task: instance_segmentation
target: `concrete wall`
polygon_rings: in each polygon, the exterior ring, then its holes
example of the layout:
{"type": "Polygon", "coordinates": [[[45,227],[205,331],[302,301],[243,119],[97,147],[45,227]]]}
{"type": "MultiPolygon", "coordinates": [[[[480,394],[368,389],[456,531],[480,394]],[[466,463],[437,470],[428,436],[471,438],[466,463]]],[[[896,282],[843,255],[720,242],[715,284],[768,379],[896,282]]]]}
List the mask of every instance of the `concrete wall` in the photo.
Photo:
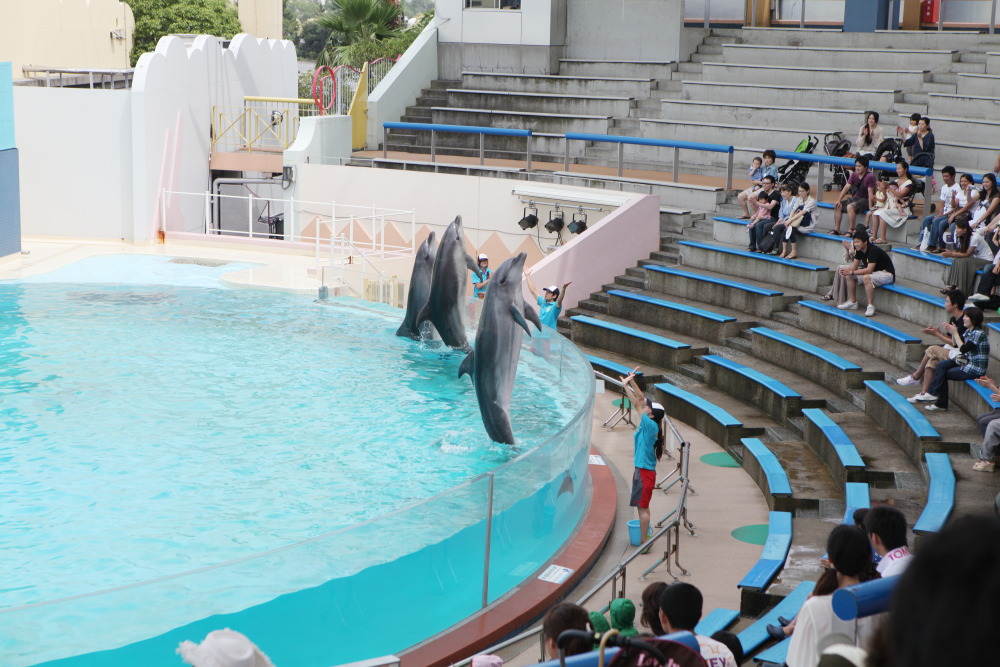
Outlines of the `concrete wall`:
{"type": "Polygon", "coordinates": [[[129,66],[129,57],[134,29],[133,13],[127,3],[116,0],[32,0],[28,2],[0,2],[0,60],[12,60],[16,79],[23,78],[21,66],[28,65],[67,68],[125,68],[129,66]],[[113,31],[121,35],[122,39],[112,36],[113,31]]]}
{"type": "Polygon", "coordinates": [[[691,46],[682,38],[685,6],[684,0],[631,0],[627,2],[609,2],[605,0],[574,0],[568,6],[566,57],[588,59],[677,61],[687,59],[691,46]]]}
{"type": "Polygon", "coordinates": [[[12,69],[10,63],[0,63],[0,257],[19,252],[21,248],[20,211],[19,154],[15,147],[13,98],[12,91],[12,69]]]}
{"type": "Polygon", "coordinates": [[[22,208],[23,227],[27,235],[40,236],[131,239],[132,140],[130,93],[125,90],[60,89],[17,86],[14,97],[17,122],[17,142],[21,149],[23,203],[22,208]]]}
{"type": "Polygon", "coordinates": [[[436,18],[416,39],[389,72],[368,96],[368,113],[367,146],[373,150],[381,145],[383,138],[383,122],[398,122],[405,112],[406,107],[414,104],[422,89],[429,86],[431,81],[438,78],[438,26],[442,22],[436,18]]]}
{"type": "Polygon", "coordinates": [[[283,38],[282,11],[282,0],[238,0],[238,13],[241,26],[244,32],[259,38],[279,40],[283,38]]]}
{"type": "Polygon", "coordinates": [[[0,150],[15,148],[15,135],[14,112],[12,77],[12,65],[8,62],[0,62],[0,150]]]}

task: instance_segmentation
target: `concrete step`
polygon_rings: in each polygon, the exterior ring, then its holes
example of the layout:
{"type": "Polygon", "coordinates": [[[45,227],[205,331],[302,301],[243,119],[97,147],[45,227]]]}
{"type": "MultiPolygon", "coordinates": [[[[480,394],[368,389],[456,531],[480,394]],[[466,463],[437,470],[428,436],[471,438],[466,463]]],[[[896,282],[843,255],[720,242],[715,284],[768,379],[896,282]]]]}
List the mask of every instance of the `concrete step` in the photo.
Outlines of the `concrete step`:
{"type": "Polygon", "coordinates": [[[627,116],[636,104],[634,98],[588,95],[583,96],[555,94],[449,89],[445,105],[436,105],[470,109],[495,110],[555,114],[618,116],[627,116]]]}
{"type": "Polygon", "coordinates": [[[703,54],[710,54],[721,55],[723,51],[721,44],[703,42],[696,50],[696,53],[703,54]]]}
{"type": "Polygon", "coordinates": [[[928,93],[924,92],[907,92],[902,95],[902,102],[909,104],[919,105],[921,104],[925,105],[928,103],[929,97],[928,93]]]}
{"type": "Polygon", "coordinates": [[[897,114],[908,117],[914,113],[918,113],[922,116],[927,114],[927,103],[902,103],[898,102],[893,105],[892,110],[897,114]]]}
{"type": "Polygon", "coordinates": [[[484,72],[463,72],[461,85],[453,88],[575,95],[594,95],[617,96],[640,98],[649,97],[653,86],[654,78],[598,77],[516,74],[504,74],[484,72]]]}
{"type": "Polygon", "coordinates": [[[683,62],[678,64],[677,72],[686,73],[700,73],[703,71],[701,62],[683,62]]]}
{"type": "Polygon", "coordinates": [[[884,89],[886,82],[891,81],[892,87],[902,90],[919,90],[925,81],[930,81],[930,71],[912,68],[905,70],[879,69],[857,70],[844,70],[833,67],[828,63],[826,67],[815,67],[748,65],[732,63],[706,63],[702,64],[704,80],[772,84],[776,81],[780,81],[785,85],[808,87],[864,89],[884,89]]]}
{"type": "Polygon", "coordinates": [[[987,54],[980,52],[962,52],[959,57],[960,62],[977,63],[987,63],[987,54]]]}
{"type": "Polygon", "coordinates": [[[995,74],[1000,74],[1000,49],[995,49],[985,54],[985,63],[986,65],[984,73],[995,74]]]}
{"type": "Polygon", "coordinates": [[[724,62],[731,63],[779,66],[794,62],[796,66],[825,68],[833,60],[846,70],[870,68],[876,62],[878,68],[905,70],[919,69],[946,72],[958,57],[958,50],[869,49],[853,46],[847,47],[785,46],[741,44],[723,46],[724,62]]]}
{"type": "Polygon", "coordinates": [[[1000,118],[1000,99],[993,97],[956,94],[931,93],[929,97],[928,112],[931,118],[959,114],[963,117],[970,118],[988,118],[993,119],[1000,118]]]}
{"type": "Polygon", "coordinates": [[[957,74],[952,72],[933,72],[930,80],[934,83],[942,83],[957,84],[957,74]]]}
{"type": "Polygon", "coordinates": [[[755,106],[751,103],[723,102],[705,102],[698,100],[663,100],[662,119],[678,121],[692,121],[708,123],[728,123],[744,126],[812,127],[824,129],[824,133],[836,131],[842,131],[855,125],[864,115],[864,108],[854,110],[782,106],[774,105],[755,106]]]}
{"type": "Polygon", "coordinates": [[[719,54],[713,52],[711,53],[693,53],[690,58],[692,63],[702,63],[708,61],[714,62],[719,60],[719,54]]]}
{"type": "Polygon", "coordinates": [[[987,75],[961,74],[957,77],[957,91],[932,91],[935,92],[957,92],[964,95],[974,95],[988,97],[1000,97],[1000,75],[986,74],[987,75]]]}
{"type": "MultiPolygon", "coordinates": [[[[850,43],[853,47],[870,49],[935,50],[965,50],[1000,51],[1000,37],[973,31],[907,31],[896,30],[850,34],[850,43]]],[[[739,31],[743,43],[786,46],[844,47],[845,35],[841,29],[772,28],[744,28],[739,31]]]]}
{"type": "Polygon", "coordinates": [[[955,93],[957,89],[957,85],[954,83],[948,83],[931,81],[927,81],[913,89],[922,90],[926,93],[936,92],[947,93],[955,93]]]}
{"type": "Polygon", "coordinates": [[[684,99],[711,102],[736,102],[761,106],[769,106],[776,103],[789,107],[815,107],[837,109],[890,109],[896,101],[902,99],[903,93],[897,90],[854,90],[839,88],[807,88],[776,83],[768,85],[760,84],[750,87],[740,82],[693,81],[683,81],[684,99]]]}
{"type": "Polygon", "coordinates": [[[443,90],[450,88],[458,87],[459,82],[454,80],[432,80],[430,88],[432,89],[443,90]]]}
{"type": "Polygon", "coordinates": [[[966,62],[953,62],[949,71],[955,73],[975,73],[982,74],[986,73],[986,63],[966,62]]]}
{"type": "Polygon", "coordinates": [[[641,61],[607,60],[561,59],[560,63],[559,74],[565,76],[650,78],[654,79],[669,78],[672,72],[676,70],[677,63],[666,61],[641,61]]]}

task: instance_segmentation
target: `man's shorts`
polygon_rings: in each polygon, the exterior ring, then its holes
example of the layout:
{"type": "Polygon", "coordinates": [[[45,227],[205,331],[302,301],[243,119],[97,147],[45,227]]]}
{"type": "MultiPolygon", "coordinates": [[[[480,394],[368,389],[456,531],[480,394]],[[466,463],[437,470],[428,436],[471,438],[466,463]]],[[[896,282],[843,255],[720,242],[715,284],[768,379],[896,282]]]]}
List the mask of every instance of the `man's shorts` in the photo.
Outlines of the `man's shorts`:
{"type": "Polygon", "coordinates": [[[930,369],[935,368],[939,362],[951,358],[948,350],[941,346],[937,345],[932,345],[924,352],[929,358],[925,368],[930,369]]]}
{"type": "Polygon", "coordinates": [[[630,506],[642,508],[648,508],[653,490],[656,483],[656,474],[654,470],[636,468],[634,471],[630,506]]]}
{"type": "Polygon", "coordinates": [[[869,200],[867,196],[862,197],[855,197],[847,199],[842,202],[844,210],[849,205],[853,205],[856,214],[864,213],[869,210],[869,200]]]}
{"type": "MultiPolygon", "coordinates": [[[[871,274],[871,282],[874,287],[878,287],[895,282],[893,274],[887,271],[876,271],[871,274]]],[[[854,277],[859,284],[864,282],[864,275],[855,275],[854,277]]]]}

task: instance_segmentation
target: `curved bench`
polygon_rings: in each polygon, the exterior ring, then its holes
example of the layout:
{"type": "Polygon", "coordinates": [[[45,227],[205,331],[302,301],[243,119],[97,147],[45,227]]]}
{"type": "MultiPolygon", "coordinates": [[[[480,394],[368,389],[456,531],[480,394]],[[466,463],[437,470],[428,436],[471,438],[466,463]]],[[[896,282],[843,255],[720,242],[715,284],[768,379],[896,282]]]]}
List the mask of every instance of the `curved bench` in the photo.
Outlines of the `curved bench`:
{"type": "Polygon", "coordinates": [[[891,284],[880,287],[877,296],[878,307],[879,311],[924,327],[929,323],[938,322],[947,317],[944,313],[944,298],[936,289],[933,294],[896,284],[891,284]]]}
{"type": "Polygon", "coordinates": [[[778,625],[778,617],[794,618],[815,587],[815,582],[809,581],[802,582],[769,611],[737,635],[746,654],[751,653],[770,639],[766,629],[766,625],[778,625]]]}
{"type": "Polygon", "coordinates": [[[769,516],[769,532],[760,558],[757,562],[738,584],[739,588],[752,591],[763,591],[782,568],[790,550],[792,538],[792,516],[790,512],[770,511],[769,516]]]}
{"type": "MultiPolygon", "coordinates": [[[[910,248],[897,247],[891,249],[891,258],[898,277],[926,285],[936,290],[943,286],[943,271],[952,264],[952,259],[942,257],[938,254],[923,252],[910,248]]],[[[981,268],[976,274],[981,274],[981,268]]]]}
{"type": "Polygon", "coordinates": [[[773,313],[784,309],[795,298],[785,296],[782,292],[706,275],[694,273],[687,270],[657,265],[645,264],[650,290],[666,293],[675,297],[704,302],[762,317],[770,317],[773,313]]]}
{"type": "Polygon", "coordinates": [[[721,608],[715,608],[708,614],[702,617],[695,627],[695,634],[706,636],[710,636],[719,631],[724,630],[733,624],[739,616],[739,611],[721,608]]]}
{"type": "Polygon", "coordinates": [[[929,479],[928,500],[913,529],[915,534],[919,535],[938,532],[950,516],[954,506],[955,486],[956,482],[949,456],[943,453],[927,453],[925,457],[929,479]]]}
{"type": "Polygon", "coordinates": [[[664,405],[667,412],[671,417],[687,423],[706,435],[726,449],[733,449],[742,437],[763,434],[764,430],[759,428],[751,429],[744,427],[743,423],[724,410],[701,397],[668,383],[658,383],[653,386],[658,393],[659,402],[664,405]]]}
{"type": "MultiPolygon", "coordinates": [[[[815,231],[801,236],[797,244],[797,253],[799,257],[830,262],[836,264],[844,264],[844,250],[842,243],[847,237],[823,233],[815,231]]],[[[715,216],[713,220],[713,237],[715,241],[735,245],[743,245],[749,242],[746,227],[748,220],[726,216],[715,216]]]]}
{"type": "Polygon", "coordinates": [[[741,442],[745,449],[751,456],[742,456],[742,463],[743,467],[765,495],[770,510],[789,511],[793,509],[788,501],[793,494],[787,474],[776,456],[758,438],[742,438],[741,442]]]}
{"type": "Polygon", "coordinates": [[[973,417],[989,412],[1000,407],[1000,402],[993,401],[990,397],[992,392],[971,379],[963,382],[953,382],[950,386],[950,400],[957,405],[968,414],[973,417]]]}
{"type": "Polygon", "coordinates": [[[611,316],[626,318],[645,324],[705,339],[722,345],[727,337],[737,336],[742,325],[735,318],[679,303],[660,299],[622,290],[614,289],[608,291],[608,311],[611,316]]]}
{"type": "Polygon", "coordinates": [[[864,481],[866,466],[855,446],[842,428],[820,409],[806,409],[801,412],[805,418],[804,439],[825,464],[839,484],[864,481]]]}
{"type": "Polygon", "coordinates": [[[573,341],[592,347],[614,350],[623,349],[628,350],[628,356],[652,365],[674,369],[692,359],[693,351],[689,345],[660,336],[614,323],[587,316],[578,315],[570,318],[573,341]]]}
{"type": "Polygon", "coordinates": [[[862,388],[865,379],[870,379],[883,374],[864,373],[860,366],[822,348],[785,333],[779,332],[767,327],[754,327],[750,329],[753,355],[803,376],[812,378],[818,383],[835,391],[843,396],[849,396],[850,390],[862,388]]]}
{"type": "Polygon", "coordinates": [[[848,311],[825,305],[818,301],[799,301],[799,315],[802,328],[828,337],[866,351],[870,354],[902,367],[908,362],[918,360],[922,357],[924,348],[919,339],[887,325],[874,318],[865,317],[857,311],[848,311]]]}
{"type": "Polygon", "coordinates": [[[803,400],[802,395],[781,382],[755,369],[718,355],[704,355],[705,383],[749,404],[754,405],[780,422],[800,413],[803,400]]]}
{"type": "Polygon", "coordinates": [[[1000,324],[996,323],[987,323],[985,326],[990,342],[990,356],[995,359],[1000,359],[1000,324]]]}
{"type": "Polygon", "coordinates": [[[739,250],[733,248],[692,241],[679,241],[681,264],[742,278],[758,279],[763,275],[768,276],[768,281],[773,283],[795,285],[805,290],[814,292],[832,283],[832,273],[827,267],[794,260],[781,259],[775,256],[739,250]]]}
{"type": "Polygon", "coordinates": [[[865,412],[891,436],[903,449],[915,464],[919,466],[927,443],[940,441],[941,436],[922,412],[891,387],[883,381],[866,381],[865,412]]]}
{"type": "Polygon", "coordinates": [[[845,484],[845,512],[843,523],[853,526],[853,514],[857,509],[866,508],[870,508],[870,491],[868,483],[849,482],[845,484]]]}

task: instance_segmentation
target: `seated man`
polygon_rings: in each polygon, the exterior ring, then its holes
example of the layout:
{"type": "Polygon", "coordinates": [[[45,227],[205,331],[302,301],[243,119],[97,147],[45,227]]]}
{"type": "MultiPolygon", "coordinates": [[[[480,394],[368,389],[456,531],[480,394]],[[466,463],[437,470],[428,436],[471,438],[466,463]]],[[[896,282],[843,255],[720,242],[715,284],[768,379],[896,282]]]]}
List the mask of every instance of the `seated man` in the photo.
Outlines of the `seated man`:
{"type": "Polygon", "coordinates": [[[936,251],[938,247],[942,246],[941,237],[944,231],[948,228],[950,215],[955,209],[956,198],[959,191],[959,186],[956,182],[956,172],[954,167],[946,166],[941,171],[944,185],[939,193],[939,197],[943,207],[937,212],[924,217],[921,227],[921,234],[926,229],[928,234],[927,247],[932,252],[936,251]]]}
{"type": "Polygon", "coordinates": [[[879,505],[872,508],[865,517],[864,524],[874,551],[881,557],[877,570],[883,578],[900,575],[906,569],[912,557],[908,550],[906,534],[907,528],[905,518],[901,511],[894,507],[887,505],[879,505]]]}
{"type": "Polygon", "coordinates": [[[769,232],[776,222],[782,196],[775,186],[776,181],[773,176],[768,175],[763,178],[763,187],[757,195],[757,201],[758,211],[751,220],[748,226],[749,243],[747,251],[752,252],[758,251],[765,235],[769,232]]]}
{"type": "MultiPolygon", "coordinates": [[[[702,615],[703,597],[699,589],[688,583],[679,582],[667,586],[661,594],[659,614],[662,626],[668,634],[680,631],[688,631],[694,633],[694,629],[702,615]]],[[[724,644],[711,638],[695,634],[701,651],[701,655],[709,667],[738,667],[733,654],[724,644]]]]}
{"type": "Polygon", "coordinates": [[[836,307],[843,310],[857,310],[856,293],[857,283],[863,283],[868,303],[864,316],[869,317],[875,316],[874,291],[876,287],[893,283],[895,279],[895,270],[891,259],[887,253],[876,245],[870,243],[868,234],[862,231],[856,231],[853,240],[853,246],[855,250],[854,260],[851,265],[842,267],[837,271],[840,275],[848,279],[846,284],[847,300],[836,307]]]}
{"type": "Polygon", "coordinates": [[[868,170],[870,160],[865,156],[860,156],[855,161],[855,168],[834,204],[834,234],[840,234],[842,216],[845,210],[848,214],[849,224],[848,229],[854,229],[857,214],[863,214],[873,206],[876,186],[876,179],[874,173],[868,170]]]}
{"type": "Polygon", "coordinates": [[[944,345],[932,345],[927,348],[917,369],[911,374],[896,380],[899,385],[911,385],[922,384],[921,394],[927,393],[934,375],[933,371],[941,361],[957,356],[958,350],[954,346],[953,338],[948,332],[949,324],[957,329],[960,337],[965,334],[964,317],[966,298],[960,290],[946,290],[944,299],[945,313],[948,317],[948,321],[939,326],[927,326],[922,329],[923,333],[932,335],[940,340],[944,345]]]}
{"type": "MultiPolygon", "coordinates": [[[[995,468],[995,457],[1000,444],[1000,408],[995,409],[976,418],[978,427],[984,435],[983,442],[978,453],[978,460],[973,467],[973,471],[986,472],[993,472],[995,468]]],[[[990,377],[982,376],[975,381],[992,392],[990,398],[994,401],[1000,401],[1000,390],[990,377]]]]}
{"type": "MultiPolygon", "coordinates": [[[[994,288],[1000,285],[1000,250],[998,250],[992,260],[992,264],[985,265],[982,269],[982,274],[975,293],[969,296],[969,301],[977,304],[984,308],[989,308],[989,306],[978,302],[983,302],[990,301],[993,295],[994,288]]],[[[996,242],[996,236],[993,241],[996,242]]]]}

